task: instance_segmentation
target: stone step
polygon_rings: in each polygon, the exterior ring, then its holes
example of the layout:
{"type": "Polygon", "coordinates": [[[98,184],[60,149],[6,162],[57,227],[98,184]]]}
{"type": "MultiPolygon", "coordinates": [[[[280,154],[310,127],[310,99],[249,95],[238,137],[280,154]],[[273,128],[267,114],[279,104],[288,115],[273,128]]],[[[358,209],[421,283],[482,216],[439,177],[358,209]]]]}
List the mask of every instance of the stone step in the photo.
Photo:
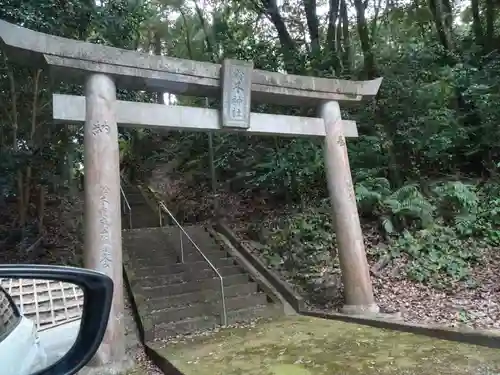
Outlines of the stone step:
{"type": "MultiPolygon", "coordinates": [[[[177,263],[173,262],[169,264],[165,265],[155,265],[147,267],[136,268],[134,271],[134,276],[140,278],[155,277],[159,275],[173,274],[185,272],[196,273],[201,272],[208,269],[212,270],[204,259],[200,261],[185,263],[177,263]]],[[[231,266],[235,264],[234,259],[230,258],[222,258],[218,259],[211,263],[216,267],[221,268],[231,266]]]]}
{"type": "Polygon", "coordinates": [[[168,239],[170,235],[169,232],[164,230],[164,228],[156,227],[150,227],[146,228],[134,228],[131,230],[122,230],[122,239],[128,243],[133,244],[141,244],[143,240],[148,240],[152,238],[156,241],[164,241],[168,239]]]}
{"type": "MultiPolygon", "coordinates": [[[[137,228],[135,229],[122,231],[122,239],[124,255],[124,258],[134,264],[137,259],[151,259],[151,255],[152,253],[160,255],[163,257],[168,257],[172,258],[171,251],[168,251],[168,236],[159,228],[137,228]]],[[[140,262],[140,264],[149,265],[151,261],[147,262],[140,262]]],[[[176,261],[176,257],[172,257],[174,263],[176,261]]],[[[168,263],[172,262],[170,259],[168,263]]]]}
{"type": "MultiPolygon", "coordinates": [[[[220,289],[212,290],[202,289],[194,292],[165,297],[165,295],[157,298],[151,298],[141,303],[148,312],[154,309],[162,310],[167,308],[203,302],[207,302],[219,300],[221,297],[220,289]]],[[[230,285],[224,287],[224,294],[226,298],[257,293],[258,289],[258,284],[253,282],[247,282],[249,283],[230,285]]]]}
{"type": "Polygon", "coordinates": [[[125,193],[127,200],[131,206],[139,203],[140,204],[146,204],[146,201],[143,195],[139,192],[136,192],[132,193],[125,193]]]}
{"type": "MultiPolygon", "coordinates": [[[[129,236],[122,236],[123,246],[127,253],[131,255],[142,255],[145,253],[149,254],[154,253],[163,253],[170,245],[168,239],[159,233],[155,233],[150,235],[137,238],[133,238],[129,236]]],[[[150,228],[142,228],[145,229],[152,229],[150,228]]]]}
{"type": "Polygon", "coordinates": [[[166,254],[166,256],[161,258],[160,257],[156,258],[152,258],[146,259],[148,258],[139,259],[133,257],[135,256],[128,256],[128,259],[126,261],[128,265],[134,269],[148,269],[154,267],[168,267],[177,264],[177,258],[166,254]]]}
{"type": "Polygon", "coordinates": [[[134,215],[132,219],[132,227],[135,228],[152,228],[159,227],[159,222],[157,218],[153,215],[154,216],[138,215],[134,215]]]}
{"type": "MultiPolygon", "coordinates": [[[[214,242],[213,238],[210,235],[205,229],[204,227],[188,225],[183,226],[184,231],[189,235],[194,242],[198,244],[198,243],[205,244],[214,242]]],[[[177,241],[179,241],[180,232],[178,227],[170,225],[164,227],[165,231],[167,232],[169,236],[177,241]]],[[[185,234],[182,235],[185,237],[185,234]]]]}
{"type": "MultiPolygon", "coordinates": [[[[131,207],[132,219],[132,228],[136,229],[138,228],[159,227],[159,218],[158,213],[153,210],[147,203],[144,199],[142,202],[136,201],[128,201],[131,207]]],[[[128,217],[128,211],[124,211],[122,207],[122,214],[127,214],[128,217]]]]}
{"type": "MultiPolygon", "coordinates": [[[[153,318],[153,323],[165,323],[184,320],[190,318],[210,316],[222,316],[222,301],[220,298],[218,301],[204,302],[191,305],[176,307],[165,309],[154,309],[150,312],[153,318]]],[[[267,296],[262,293],[255,293],[257,294],[231,297],[225,297],[226,311],[239,310],[256,306],[267,304],[267,296]]]]}
{"type": "MultiPolygon", "coordinates": [[[[147,250],[146,244],[143,248],[144,250],[142,254],[130,254],[127,250],[127,260],[133,264],[136,268],[140,268],[158,266],[164,266],[176,264],[185,264],[196,263],[203,261],[207,264],[205,259],[200,253],[184,253],[184,263],[181,263],[181,255],[174,252],[170,249],[166,248],[164,250],[160,249],[155,252],[147,250]]],[[[214,265],[222,259],[226,259],[230,258],[229,253],[222,251],[216,251],[214,252],[204,253],[208,260],[214,265]]]]}
{"type": "MultiPolygon", "coordinates": [[[[175,335],[192,333],[197,331],[213,329],[221,325],[221,316],[206,316],[201,317],[186,319],[176,322],[152,324],[152,329],[145,329],[145,341],[161,340],[175,335]]],[[[263,305],[245,309],[228,311],[227,317],[229,325],[247,321],[257,318],[270,318],[282,315],[282,308],[278,305],[263,305]]]]}
{"type": "MultiPolygon", "coordinates": [[[[163,339],[169,336],[214,328],[220,325],[222,312],[222,297],[220,280],[206,261],[193,244],[183,234],[184,263],[180,263],[181,256],[180,247],[181,234],[178,227],[174,226],[138,229],[135,225],[133,230],[123,230],[122,237],[124,248],[124,265],[138,311],[144,326],[148,341],[155,338],[163,339]]],[[[186,231],[223,276],[224,294],[229,324],[247,321],[251,319],[277,316],[283,314],[283,307],[279,304],[272,303],[248,273],[236,263],[229,252],[224,249],[201,226],[185,226],[186,231]]],[[[151,209],[141,209],[134,210],[141,220],[141,210],[144,214],[143,223],[157,217],[151,209]]]]}
{"type": "MultiPolygon", "coordinates": [[[[209,278],[198,281],[193,281],[182,283],[162,285],[151,288],[143,288],[139,280],[134,284],[133,289],[140,288],[143,296],[147,298],[151,298],[165,296],[173,296],[173,295],[189,293],[201,290],[215,290],[220,289],[220,278],[209,278]]],[[[228,285],[243,284],[251,281],[249,275],[245,274],[240,274],[224,277],[223,278],[223,282],[225,286],[228,285]]]]}
{"type": "Polygon", "coordinates": [[[133,257],[135,259],[153,259],[167,257],[176,258],[176,253],[172,250],[172,246],[166,238],[155,238],[154,239],[152,235],[150,238],[145,238],[141,241],[140,239],[136,239],[129,241],[125,244],[126,251],[129,257],[133,257]]]}
{"type": "Polygon", "coordinates": [[[127,184],[122,184],[122,187],[125,193],[125,194],[134,193],[140,192],[140,191],[137,185],[129,183],[125,183],[127,184]]]}
{"type": "Polygon", "coordinates": [[[133,205],[132,208],[132,218],[137,220],[138,218],[151,217],[155,219],[155,221],[159,223],[159,217],[157,213],[151,207],[146,204],[142,205],[143,204],[139,205],[133,205]]]}
{"type": "MultiPolygon", "coordinates": [[[[188,271],[154,276],[152,277],[140,278],[130,283],[138,282],[142,288],[150,288],[163,285],[182,283],[194,281],[200,281],[204,279],[214,278],[216,275],[212,268],[206,268],[195,273],[187,272],[188,271]]],[[[240,267],[232,265],[232,266],[217,268],[218,272],[224,277],[234,275],[238,275],[243,273],[243,271],[240,267]]]]}
{"type": "MultiPolygon", "coordinates": [[[[197,246],[204,252],[227,251],[220,246],[211,239],[202,241],[198,240],[194,241],[197,246]]],[[[185,253],[198,253],[195,246],[185,237],[183,243],[183,248],[185,253]]],[[[175,243],[175,249],[180,250],[180,243],[176,240],[170,239],[174,245],[175,243]]]]}
{"type": "MultiPolygon", "coordinates": [[[[132,204],[131,206],[132,220],[138,222],[136,221],[140,218],[147,217],[153,217],[159,224],[159,217],[157,213],[148,205],[146,203],[142,204],[132,204]]],[[[127,214],[128,216],[128,208],[124,209],[126,210],[122,209],[122,214],[127,214]]]]}
{"type": "MultiPolygon", "coordinates": [[[[193,233],[193,230],[188,227],[184,227],[184,229],[196,245],[204,252],[208,252],[217,250],[221,250],[220,245],[215,242],[209,235],[205,230],[197,228],[197,231],[193,233]]],[[[163,227],[166,236],[169,240],[175,247],[175,249],[180,250],[180,243],[181,231],[177,227],[173,228],[170,226],[168,227],[163,227]]],[[[194,246],[184,233],[182,233],[182,241],[184,249],[188,252],[192,251],[196,251],[194,246]]]]}
{"type": "MultiPolygon", "coordinates": [[[[123,213],[122,211],[121,219],[122,229],[131,229],[130,226],[130,219],[128,213],[123,213]]],[[[133,223],[132,226],[133,228],[133,223]]]]}
{"type": "MultiPolygon", "coordinates": [[[[208,259],[211,262],[215,261],[213,260],[232,256],[227,251],[217,250],[216,251],[204,252],[204,254],[208,259]]],[[[204,259],[200,253],[196,252],[185,252],[184,255],[184,262],[188,263],[192,262],[196,262],[204,259]]],[[[181,260],[181,255],[177,255],[177,259],[179,263],[181,260]]]]}
{"type": "MultiPolygon", "coordinates": [[[[221,247],[211,238],[209,238],[202,240],[191,237],[195,244],[203,251],[208,251],[221,250],[221,247]]],[[[185,250],[190,251],[196,249],[192,242],[188,240],[187,236],[183,236],[182,240],[182,244],[185,250]]],[[[179,236],[170,236],[169,238],[172,243],[176,245],[176,248],[180,249],[180,245],[179,236]]]]}
{"type": "MultiPolygon", "coordinates": [[[[139,259],[146,257],[146,258],[157,257],[163,257],[166,255],[170,255],[181,258],[181,252],[180,243],[171,239],[166,236],[156,236],[152,235],[148,238],[144,237],[145,238],[123,239],[127,242],[125,246],[128,253],[133,256],[139,259]],[[164,253],[168,248],[168,254],[164,253]]],[[[208,257],[214,257],[218,258],[222,257],[229,253],[218,246],[197,243],[198,248],[208,257]]],[[[185,259],[194,259],[201,256],[200,252],[190,243],[183,242],[183,250],[185,259]]]]}

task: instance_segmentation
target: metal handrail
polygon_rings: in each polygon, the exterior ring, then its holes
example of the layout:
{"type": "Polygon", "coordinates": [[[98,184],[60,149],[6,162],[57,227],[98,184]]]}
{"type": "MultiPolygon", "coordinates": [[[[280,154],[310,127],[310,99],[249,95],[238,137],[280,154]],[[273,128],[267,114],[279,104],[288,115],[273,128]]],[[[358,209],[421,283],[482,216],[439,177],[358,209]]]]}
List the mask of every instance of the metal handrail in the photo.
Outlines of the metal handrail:
{"type": "Polygon", "coordinates": [[[224,290],[223,278],[217,269],[198,246],[187,233],[184,229],[179,223],[163,202],[159,202],[158,204],[160,216],[160,226],[162,226],[162,217],[161,212],[162,210],[169,215],[172,220],[180,230],[181,259],[182,263],[184,263],[184,255],[182,238],[182,234],[184,234],[194,247],[204,259],[216,274],[220,280],[221,291],[222,303],[223,317],[223,321],[222,325],[227,327],[227,315],[225,299],[224,290]]]}
{"type": "Polygon", "coordinates": [[[132,210],[127,198],[121,184],[120,183],[120,188],[121,194],[124,199],[125,204],[128,209],[129,219],[129,229],[132,229],[132,210]]]}

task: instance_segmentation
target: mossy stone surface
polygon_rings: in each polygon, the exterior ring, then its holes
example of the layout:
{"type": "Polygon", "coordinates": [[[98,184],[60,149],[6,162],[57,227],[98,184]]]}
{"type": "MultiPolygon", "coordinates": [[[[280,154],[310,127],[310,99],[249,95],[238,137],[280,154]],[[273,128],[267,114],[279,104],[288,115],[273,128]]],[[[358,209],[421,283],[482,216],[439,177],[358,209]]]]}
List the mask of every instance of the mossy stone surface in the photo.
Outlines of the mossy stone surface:
{"type": "Polygon", "coordinates": [[[257,324],[253,327],[225,329],[211,336],[191,339],[181,343],[170,344],[166,347],[157,350],[186,375],[240,375],[308,375],[357,374],[370,375],[374,374],[463,375],[467,374],[486,375],[500,374],[500,350],[435,339],[424,336],[373,328],[359,325],[302,316],[296,316],[257,324]]]}
{"type": "Polygon", "coordinates": [[[137,367],[130,370],[123,374],[124,375],[149,375],[147,371],[147,370],[144,369],[139,367],[137,367]]]}

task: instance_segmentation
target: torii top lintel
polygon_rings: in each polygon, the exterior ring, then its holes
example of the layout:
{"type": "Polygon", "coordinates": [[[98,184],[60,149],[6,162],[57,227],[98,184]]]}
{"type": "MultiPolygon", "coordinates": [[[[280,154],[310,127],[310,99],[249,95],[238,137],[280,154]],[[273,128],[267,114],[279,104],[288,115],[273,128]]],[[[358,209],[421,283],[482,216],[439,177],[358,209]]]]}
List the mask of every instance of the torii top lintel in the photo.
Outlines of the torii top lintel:
{"type": "MultiPolygon", "coordinates": [[[[221,88],[221,65],[217,64],[162,56],[154,56],[144,53],[95,44],[41,33],[0,20],[0,41],[9,58],[22,63],[38,64],[40,66],[48,65],[55,77],[70,81],[80,80],[90,73],[102,73],[110,75],[115,79],[118,87],[123,88],[157,91],[163,90],[172,94],[219,97],[221,88]]],[[[251,82],[252,101],[293,105],[316,105],[327,100],[355,102],[374,97],[378,91],[383,78],[379,78],[369,81],[353,81],[284,74],[254,69],[252,73],[251,82]]]]}

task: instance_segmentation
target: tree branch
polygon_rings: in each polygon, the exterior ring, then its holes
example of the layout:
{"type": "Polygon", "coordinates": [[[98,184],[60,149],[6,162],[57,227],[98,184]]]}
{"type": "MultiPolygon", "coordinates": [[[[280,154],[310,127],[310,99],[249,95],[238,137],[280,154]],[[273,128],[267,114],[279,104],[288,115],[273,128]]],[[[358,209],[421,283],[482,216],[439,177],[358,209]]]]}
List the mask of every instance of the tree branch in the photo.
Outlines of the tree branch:
{"type": "Polygon", "coordinates": [[[319,28],[319,24],[317,16],[317,7],[316,0],[303,0],[303,4],[305,13],[308,30],[311,42],[311,46],[312,54],[316,56],[318,55],[320,51],[319,28]]]}

